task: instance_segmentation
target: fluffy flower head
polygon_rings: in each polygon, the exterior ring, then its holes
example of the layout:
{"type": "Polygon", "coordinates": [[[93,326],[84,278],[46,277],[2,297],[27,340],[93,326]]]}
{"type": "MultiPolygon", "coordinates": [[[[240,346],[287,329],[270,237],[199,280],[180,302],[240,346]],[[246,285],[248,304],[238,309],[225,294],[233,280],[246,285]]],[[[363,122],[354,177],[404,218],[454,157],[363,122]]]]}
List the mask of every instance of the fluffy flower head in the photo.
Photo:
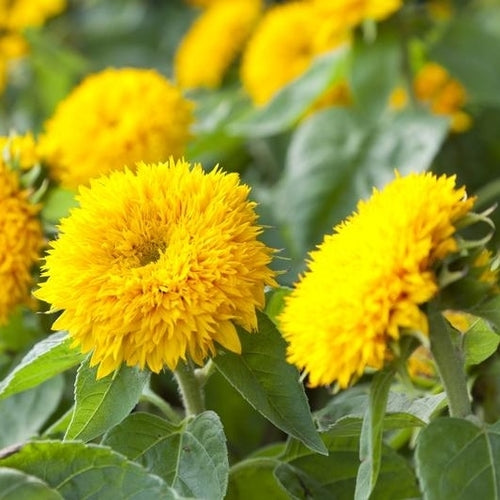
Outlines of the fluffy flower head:
{"type": "Polygon", "coordinates": [[[10,136],[0,136],[0,151],[4,159],[6,159],[16,164],[23,170],[29,169],[39,162],[36,142],[31,132],[28,133],[21,135],[14,134],[10,136]]]}
{"type": "Polygon", "coordinates": [[[43,245],[43,237],[41,227],[37,215],[39,208],[31,203],[28,198],[29,192],[20,188],[18,176],[0,156],[0,302],[0,324],[6,323],[10,312],[15,306],[28,303],[30,299],[30,286],[32,282],[31,268],[39,260],[39,253],[43,245]]]}
{"type": "Polygon", "coordinates": [[[183,98],[180,91],[166,79],[154,70],[125,68],[121,69],[108,69],[88,77],[58,106],[53,116],[45,125],[45,131],[39,140],[40,154],[49,166],[52,176],[66,187],[75,188],[81,184],[87,184],[90,179],[141,161],[150,162],[165,161],[170,155],[181,156],[189,137],[189,130],[192,120],[192,104],[183,98]]]}
{"type": "Polygon", "coordinates": [[[29,26],[38,26],[44,23],[46,19],[61,12],[66,6],[66,0],[0,0],[0,27],[6,30],[21,30],[29,26]]]}
{"type": "Polygon", "coordinates": [[[432,112],[443,115],[449,115],[452,121],[451,126],[452,130],[456,132],[462,132],[470,128],[471,122],[470,117],[461,110],[467,100],[467,94],[465,89],[460,82],[452,78],[446,69],[437,63],[426,63],[416,75],[414,85],[416,97],[424,103],[428,104],[432,112]]]}
{"type": "Polygon", "coordinates": [[[402,0],[311,0],[315,7],[319,10],[326,16],[338,27],[347,28],[351,28],[361,23],[363,20],[368,19],[379,21],[388,17],[402,6],[402,0]]]}
{"type": "Polygon", "coordinates": [[[171,159],[169,163],[139,164],[136,173],[126,169],[92,181],[90,187],[81,187],[79,196],[80,206],[61,222],[59,239],[54,241],[43,269],[48,279],[35,294],[52,305],[52,310],[63,310],[53,327],[68,330],[74,341],[84,352],[93,351],[92,364],[99,364],[98,377],[104,376],[124,363],[159,372],[165,365],[174,370],[180,359],[189,357],[199,364],[214,351],[216,342],[235,352],[241,349],[233,321],[250,331],[256,328],[256,309],[264,306],[264,285],[274,285],[273,273],[268,267],[272,251],[256,239],[261,230],[256,223],[255,204],[247,199],[249,188],[239,183],[238,174],[225,174],[216,168],[206,175],[199,164],[192,167],[184,161],[175,162],[171,159]]]}
{"type": "Polygon", "coordinates": [[[228,0],[217,2],[207,8],[195,22],[182,41],[176,54],[175,61],[175,68],[176,80],[181,87],[190,89],[199,87],[216,88],[221,84],[224,75],[241,50],[252,30],[262,8],[262,0],[228,0]]]}
{"type": "Polygon", "coordinates": [[[243,85],[255,104],[262,105],[269,101],[277,91],[307,70],[315,57],[344,43],[349,39],[345,30],[333,29],[327,19],[320,17],[312,4],[305,2],[292,2],[287,4],[278,5],[268,10],[261,20],[250,39],[244,52],[241,69],[241,77],[243,85]]]}
{"type": "Polygon", "coordinates": [[[439,261],[456,250],[455,225],[471,208],[474,200],[465,198],[465,188],[456,189],[454,177],[436,177],[431,174],[413,174],[406,177],[398,177],[381,191],[375,190],[371,198],[358,204],[357,211],[337,227],[310,256],[309,268],[288,298],[280,319],[283,335],[289,343],[288,360],[307,372],[311,386],[326,385],[336,382],[340,388],[345,388],[367,368],[380,369],[391,356],[390,343],[399,339],[402,330],[407,329],[427,333],[427,318],[419,306],[430,300],[438,290],[434,268],[439,261]]]}

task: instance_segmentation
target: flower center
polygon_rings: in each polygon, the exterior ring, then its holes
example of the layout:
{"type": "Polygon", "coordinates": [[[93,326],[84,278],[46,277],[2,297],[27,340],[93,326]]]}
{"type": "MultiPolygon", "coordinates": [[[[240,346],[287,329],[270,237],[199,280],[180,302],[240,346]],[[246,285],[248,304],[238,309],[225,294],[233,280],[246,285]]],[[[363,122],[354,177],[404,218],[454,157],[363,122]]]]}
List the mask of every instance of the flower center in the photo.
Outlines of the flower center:
{"type": "Polygon", "coordinates": [[[164,242],[147,241],[137,249],[137,253],[139,261],[141,266],[145,266],[152,262],[156,262],[160,258],[161,252],[165,249],[166,245],[164,242]]]}

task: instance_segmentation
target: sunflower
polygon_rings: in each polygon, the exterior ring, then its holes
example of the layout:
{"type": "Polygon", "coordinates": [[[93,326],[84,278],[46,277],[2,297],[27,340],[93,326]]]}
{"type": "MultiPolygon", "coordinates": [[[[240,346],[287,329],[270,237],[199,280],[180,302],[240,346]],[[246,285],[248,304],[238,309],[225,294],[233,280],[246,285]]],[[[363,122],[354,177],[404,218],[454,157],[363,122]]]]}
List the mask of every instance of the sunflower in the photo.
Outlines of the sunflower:
{"type": "Polygon", "coordinates": [[[266,104],[276,92],[302,74],[308,69],[315,57],[332,49],[348,41],[348,34],[345,30],[333,28],[329,20],[319,16],[317,10],[309,2],[291,2],[287,4],[274,6],[267,11],[257,26],[247,45],[243,55],[240,73],[243,85],[255,104],[260,105],[266,104]]]}
{"type": "Polygon", "coordinates": [[[39,149],[41,157],[48,165],[52,176],[66,188],[75,188],[81,184],[88,184],[90,179],[140,161],[150,162],[165,161],[172,155],[177,156],[182,155],[190,135],[189,128],[193,120],[192,104],[183,97],[179,89],[154,70],[124,68],[106,70],[89,76],[59,104],[54,114],[45,125],[45,130],[39,139],[39,149]]]}
{"type": "Polygon", "coordinates": [[[371,198],[358,204],[357,211],[335,229],[310,256],[309,268],[288,298],[280,320],[283,334],[288,343],[288,359],[309,375],[309,381],[312,386],[336,384],[341,388],[345,388],[368,368],[380,369],[391,356],[390,344],[399,339],[402,331],[417,331],[424,335],[428,333],[428,321],[421,307],[439,291],[434,269],[440,261],[458,248],[454,235],[457,223],[470,211],[474,200],[465,198],[465,188],[456,189],[454,177],[438,177],[427,173],[398,177],[381,191],[375,190],[371,198]]]}
{"type": "Polygon", "coordinates": [[[182,87],[188,89],[204,87],[209,88],[216,88],[220,86],[226,72],[241,51],[256,22],[262,8],[262,0],[228,0],[217,2],[207,8],[195,22],[182,40],[175,57],[175,73],[178,84],[182,87]]]}
{"type": "Polygon", "coordinates": [[[36,293],[37,297],[50,303],[53,311],[63,310],[52,328],[68,330],[74,341],[85,352],[93,351],[91,363],[98,366],[98,377],[103,377],[125,363],[158,372],[165,366],[173,370],[179,361],[188,357],[198,364],[215,352],[217,343],[234,352],[241,352],[235,323],[252,332],[256,327],[256,309],[264,306],[264,285],[274,285],[274,273],[268,267],[273,252],[257,239],[261,229],[256,223],[255,203],[248,201],[249,187],[240,183],[237,173],[226,174],[217,168],[206,174],[200,166],[170,159],[168,163],[138,164],[136,172],[126,169],[92,181],[89,187],[81,187],[79,197],[80,206],[61,222],[59,239],[53,241],[43,271],[47,279],[36,293]]]}
{"type": "Polygon", "coordinates": [[[0,283],[0,324],[5,324],[14,307],[30,303],[30,287],[32,283],[31,269],[38,261],[40,252],[44,243],[41,226],[37,216],[40,208],[29,201],[29,191],[21,189],[17,172],[11,169],[9,165],[4,159],[4,155],[0,155],[0,283]]]}
{"type": "Polygon", "coordinates": [[[350,28],[354,27],[367,19],[379,21],[385,19],[400,8],[402,4],[402,0],[311,0],[311,3],[325,16],[339,28],[350,28]]]}

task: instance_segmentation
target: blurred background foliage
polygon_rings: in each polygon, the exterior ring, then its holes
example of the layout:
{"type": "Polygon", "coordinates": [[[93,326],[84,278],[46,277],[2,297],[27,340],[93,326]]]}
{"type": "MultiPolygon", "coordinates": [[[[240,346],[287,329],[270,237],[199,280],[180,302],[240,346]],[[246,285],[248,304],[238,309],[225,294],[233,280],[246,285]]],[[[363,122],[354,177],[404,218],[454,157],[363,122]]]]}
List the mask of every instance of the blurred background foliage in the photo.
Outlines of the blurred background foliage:
{"type": "MultiPolygon", "coordinates": [[[[282,271],[280,284],[290,287],[304,266],[306,254],[376,186],[381,187],[393,177],[395,168],[402,173],[427,170],[457,175],[459,185],[467,184],[469,194],[478,194],[478,207],[484,209],[498,201],[500,190],[500,3],[494,0],[428,1],[409,0],[392,17],[377,24],[366,22],[356,28],[351,45],[318,57],[305,72],[278,92],[266,105],[256,107],[243,88],[239,75],[239,60],[235,61],[218,89],[186,91],[186,95],[196,103],[196,120],[186,157],[189,161],[200,161],[207,170],[219,163],[226,171],[237,171],[252,188],[252,196],[257,200],[266,242],[281,250],[274,265],[282,271]],[[428,62],[437,62],[464,87],[467,97],[464,109],[471,121],[466,130],[454,133],[450,115],[434,113],[429,104],[418,99],[413,88],[415,75],[428,62]],[[346,103],[314,108],[314,104],[329,87],[347,81],[350,97],[346,103]],[[402,102],[394,105],[394,92],[399,88],[407,93],[402,102]]],[[[128,66],[154,68],[174,80],[174,57],[181,40],[201,10],[180,0],[71,0],[66,10],[40,27],[25,30],[30,53],[9,65],[7,85],[0,101],[0,134],[5,135],[12,131],[39,133],[59,102],[88,74],[110,67],[128,66]]],[[[207,388],[208,406],[222,417],[233,459],[243,457],[260,445],[278,440],[281,436],[238,395],[220,375],[212,377],[207,388]]],[[[2,331],[3,373],[18,360],[16,356],[49,330],[46,318],[20,311],[2,331]]],[[[492,357],[476,391],[485,399],[486,414],[491,421],[499,418],[500,369],[498,359],[492,357]]],[[[53,226],[72,204],[72,197],[51,186],[42,214],[47,226],[53,226]]],[[[167,376],[157,376],[154,381],[157,390],[175,400],[175,388],[167,376]]],[[[310,392],[313,409],[322,406],[329,395],[324,390],[310,392]]],[[[54,381],[44,391],[63,393],[63,384],[54,381]]],[[[62,401],[56,416],[64,414],[72,394],[62,401]]],[[[493,215],[498,227],[500,215],[493,215]]],[[[4,425],[0,432],[11,433],[4,425]]]]}

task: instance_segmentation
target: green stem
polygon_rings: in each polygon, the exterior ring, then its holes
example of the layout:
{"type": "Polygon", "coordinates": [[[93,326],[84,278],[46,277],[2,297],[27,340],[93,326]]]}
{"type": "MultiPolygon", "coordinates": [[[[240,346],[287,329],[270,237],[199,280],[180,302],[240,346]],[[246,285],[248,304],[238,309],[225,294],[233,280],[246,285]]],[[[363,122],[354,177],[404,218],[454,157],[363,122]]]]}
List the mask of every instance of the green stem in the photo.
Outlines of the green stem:
{"type": "Polygon", "coordinates": [[[174,373],[187,416],[196,415],[201,413],[205,410],[203,389],[199,379],[196,375],[193,367],[190,362],[184,362],[180,361],[174,373]]]}
{"type": "Polygon", "coordinates": [[[436,362],[440,376],[448,398],[450,416],[463,418],[472,414],[469,396],[467,386],[462,352],[453,344],[448,327],[440,311],[430,307],[429,316],[430,330],[429,334],[431,351],[436,362]]]}
{"type": "Polygon", "coordinates": [[[176,411],[170,406],[171,405],[155,393],[148,387],[146,387],[143,392],[141,396],[141,400],[149,403],[157,407],[166,416],[168,420],[175,423],[179,423],[180,418],[176,411]]]}

